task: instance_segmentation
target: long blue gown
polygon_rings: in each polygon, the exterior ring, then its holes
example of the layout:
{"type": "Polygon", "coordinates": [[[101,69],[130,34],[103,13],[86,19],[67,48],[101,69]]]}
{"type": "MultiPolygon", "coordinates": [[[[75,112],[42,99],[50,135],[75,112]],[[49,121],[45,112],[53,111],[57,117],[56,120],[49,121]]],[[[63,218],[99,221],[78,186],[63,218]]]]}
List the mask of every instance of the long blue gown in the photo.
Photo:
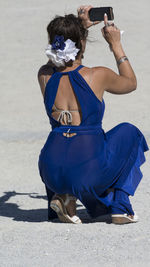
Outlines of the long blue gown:
{"type": "MultiPolygon", "coordinates": [[[[73,195],[82,202],[86,208],[88,213],[93,217],[100,216],[102,205],[109,210],[112,204],[114,196],[114,190],[118,189],[127,194],[133,196],[138,185],[142,177],[140,166],[144,163],[145,159],[144,153],[148,148],[145,138],[138,128],[131,124],[126,122],[118,125],[106,133],[102,127],[102,120],[105,107],[104,100],[101,102],[97,97],[79,72],[83,66],[81,65],[73,71],[65,72],[54,72],[47,84],[45,90],[44,102],[47,114],[49,118],[52,129],[40,154],[38,163],[40,175],[46,186],[49,200],[49,203],[54,193],[64,194],[68,193],[73,195]],[[60,80],[63,75],[68,75],[71,84],[75,94],[80,104],[82,115],[82,119],[79,126],[67,125],[63,125],[53,118],[51,114],[60,80]],[[77,134],[68,138],[62,134],[68,132],[77,134]]],[[[55,217],[54,212],[49,210],[49,217],[55,217]]]]}

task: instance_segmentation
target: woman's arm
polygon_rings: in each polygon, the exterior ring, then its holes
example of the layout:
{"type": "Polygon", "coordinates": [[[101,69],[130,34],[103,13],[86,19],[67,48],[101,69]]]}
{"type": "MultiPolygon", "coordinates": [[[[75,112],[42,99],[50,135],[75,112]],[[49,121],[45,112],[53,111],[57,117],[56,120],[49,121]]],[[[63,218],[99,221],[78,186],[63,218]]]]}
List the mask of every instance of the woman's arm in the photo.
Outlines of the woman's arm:
{"type": "Polygon", "coordinates": [[[48,60],[47,64],[44,65],[39,69],[37,77],[38,77],[38,81],[40,86],[41,92],[44,98],[45,91],[45,87],[48,80],[51,76],[53,72],[53,66],[51,62],[49,61],[48,60]]]}
{"type": "MultiPolygon", "coordinates": [[[[129,93],[134,90],[136,89],[137,85],[136,77],[132,68],[129,62],[127,60],[123,62],[118,66],[119,75],[110,69],[109,68],[99,67],[94,68],[94,75],[96,80],[100,85],[100,90],[103,91],[107,91],[114,94],[124,94],[129,93]]],[[[120,40],[120,31],[112,22],[111,26],[106,26],[109,24],[108,21],[107,15],[104,16],[104,21],[105,27],[102,28],[102,32],[103,36],[108,43],[115,57],[116,61],[118,61],[121,57],[125,56],[125,53],[122,47],[120,40]]],[[[78,10],[78,16],[82,19],[84,27],[88,28],[92,26],[93,22],[90,21],[89,16],[89,10],[93,7],[91,6],[81,6],[78,10]]],[[[99,23],[101,22],[97,22],[95,24],[99,23]]]]}
{"type": "MultiPolygon", "coordinates": [[[[108,68],[104,68],[103,74],[104,80],[104,90],[105,90],[111,93],[118,94],[124,94],[129,93],[134,90],[135,90],[137,86],[137,82],[135,74],[128,60],[127,60],[123,62],[118,66],[119,75],[115,73],[115,72],[108,68]]],[[[117,27],[112,24],[112,26],[107,26],[108,21],[106,15],[104,18],[105,27],[103,29],[102,27],[102,32],[103,36],[105,39],[109,44],[117,62],[121,57],[126,56],[121,44],[120,39],[120,31],[117,27]]]]}
{"type": "Polygon", "coordinates": [[[44,98],[45,90],[45,86],[44,82],[45,76],[43,75],[38,75],[38,81],[40,86],[41,92],[44,98]]]}

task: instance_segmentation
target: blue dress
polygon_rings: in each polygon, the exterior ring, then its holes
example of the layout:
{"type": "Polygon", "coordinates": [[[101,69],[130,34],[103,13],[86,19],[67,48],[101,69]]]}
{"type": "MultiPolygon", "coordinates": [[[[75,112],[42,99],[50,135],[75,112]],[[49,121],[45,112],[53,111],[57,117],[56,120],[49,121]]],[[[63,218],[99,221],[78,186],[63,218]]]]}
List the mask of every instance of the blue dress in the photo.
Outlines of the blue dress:
{"type": "MultiPolygon", "coordinates": [[[[44,102],[47,114],[49,118],[52,129],[46,141],[44,146],[41,150],[38,163],[40,175],[47,188],[49,203],[54,193],[64,194],[68,193],[73,195],[82,202],[86,208],[88,213],[93,217],[100,216],[102,208],[110,209],[114,200],[114,190],[120,190],[128,195],[134,195],[136,189],[142,177],[140,166],[144,163],[145,159],[144,153],[148,148],[145,138],[138,128],[131,124],[126,122],[120,124],[107,132],[102,129],[102,122],[105,106],[104,100],[101,102],[97,97],[79,72],[83,66],[81,65],[73,71],[65,72],[54,72],[47,84],[45,90],[44,102]],[[75,94],[80,104],[82,115],[80,126],[68,125],[63,125],[58,121],[53,118],[51,114],[60,80],[63,75],[68,75],[71,84],[75,94]],[[77,134],[68,138],[62,134],[68,132],[77,134]]],[[[49,210],[52,214],[48,216],[54,216],[53,212],[49,210]]]]}

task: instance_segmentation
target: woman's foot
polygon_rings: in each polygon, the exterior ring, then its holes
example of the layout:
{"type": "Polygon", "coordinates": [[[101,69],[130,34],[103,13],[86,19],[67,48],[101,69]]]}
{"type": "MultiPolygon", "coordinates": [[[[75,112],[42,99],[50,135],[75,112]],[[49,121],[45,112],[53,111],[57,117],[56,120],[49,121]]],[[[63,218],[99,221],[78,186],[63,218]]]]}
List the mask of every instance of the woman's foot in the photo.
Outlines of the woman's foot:
{"type": "Polygon", "coordinates": [[[76,198],[74,196],[67,194],[59,195],[61,194],[55,194],[55,195],[52,200],[50,204],[50,206],[57,214],[60,220],[60,221],[64,222],[77,224],[82,223],[79,217],[76,216],[76,198]]]}
{"type": "Polygon", "coordinates": [[[123,224],[134,223],[138,222],[138,217],[135,213],[135,215],[121,214],[113,214],[111,215],[112,219],[112,223],[117,224],[123,224]]]}
{"type": "Polygon", "coordinates": [[[63,200],[67,213],[70,217],[74,217],[72,216],[76,215],[76,198],[73,196],[66,194],[62,195],[56,195],[56,199],[58,196],[63,200]]]}

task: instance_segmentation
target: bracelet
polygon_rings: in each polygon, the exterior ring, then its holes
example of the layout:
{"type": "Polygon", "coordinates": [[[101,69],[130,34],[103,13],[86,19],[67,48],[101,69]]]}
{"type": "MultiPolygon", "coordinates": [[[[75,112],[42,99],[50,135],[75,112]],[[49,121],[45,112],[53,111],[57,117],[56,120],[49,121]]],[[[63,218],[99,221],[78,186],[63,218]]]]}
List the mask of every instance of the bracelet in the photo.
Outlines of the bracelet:
{"type": "Polygon", "coordinates": [[[117,64],[118,66],[122,63],[127,60],[128,62],[128,58],[125,56],[121,57],[118,61],[117,59],[117,64]]]}

